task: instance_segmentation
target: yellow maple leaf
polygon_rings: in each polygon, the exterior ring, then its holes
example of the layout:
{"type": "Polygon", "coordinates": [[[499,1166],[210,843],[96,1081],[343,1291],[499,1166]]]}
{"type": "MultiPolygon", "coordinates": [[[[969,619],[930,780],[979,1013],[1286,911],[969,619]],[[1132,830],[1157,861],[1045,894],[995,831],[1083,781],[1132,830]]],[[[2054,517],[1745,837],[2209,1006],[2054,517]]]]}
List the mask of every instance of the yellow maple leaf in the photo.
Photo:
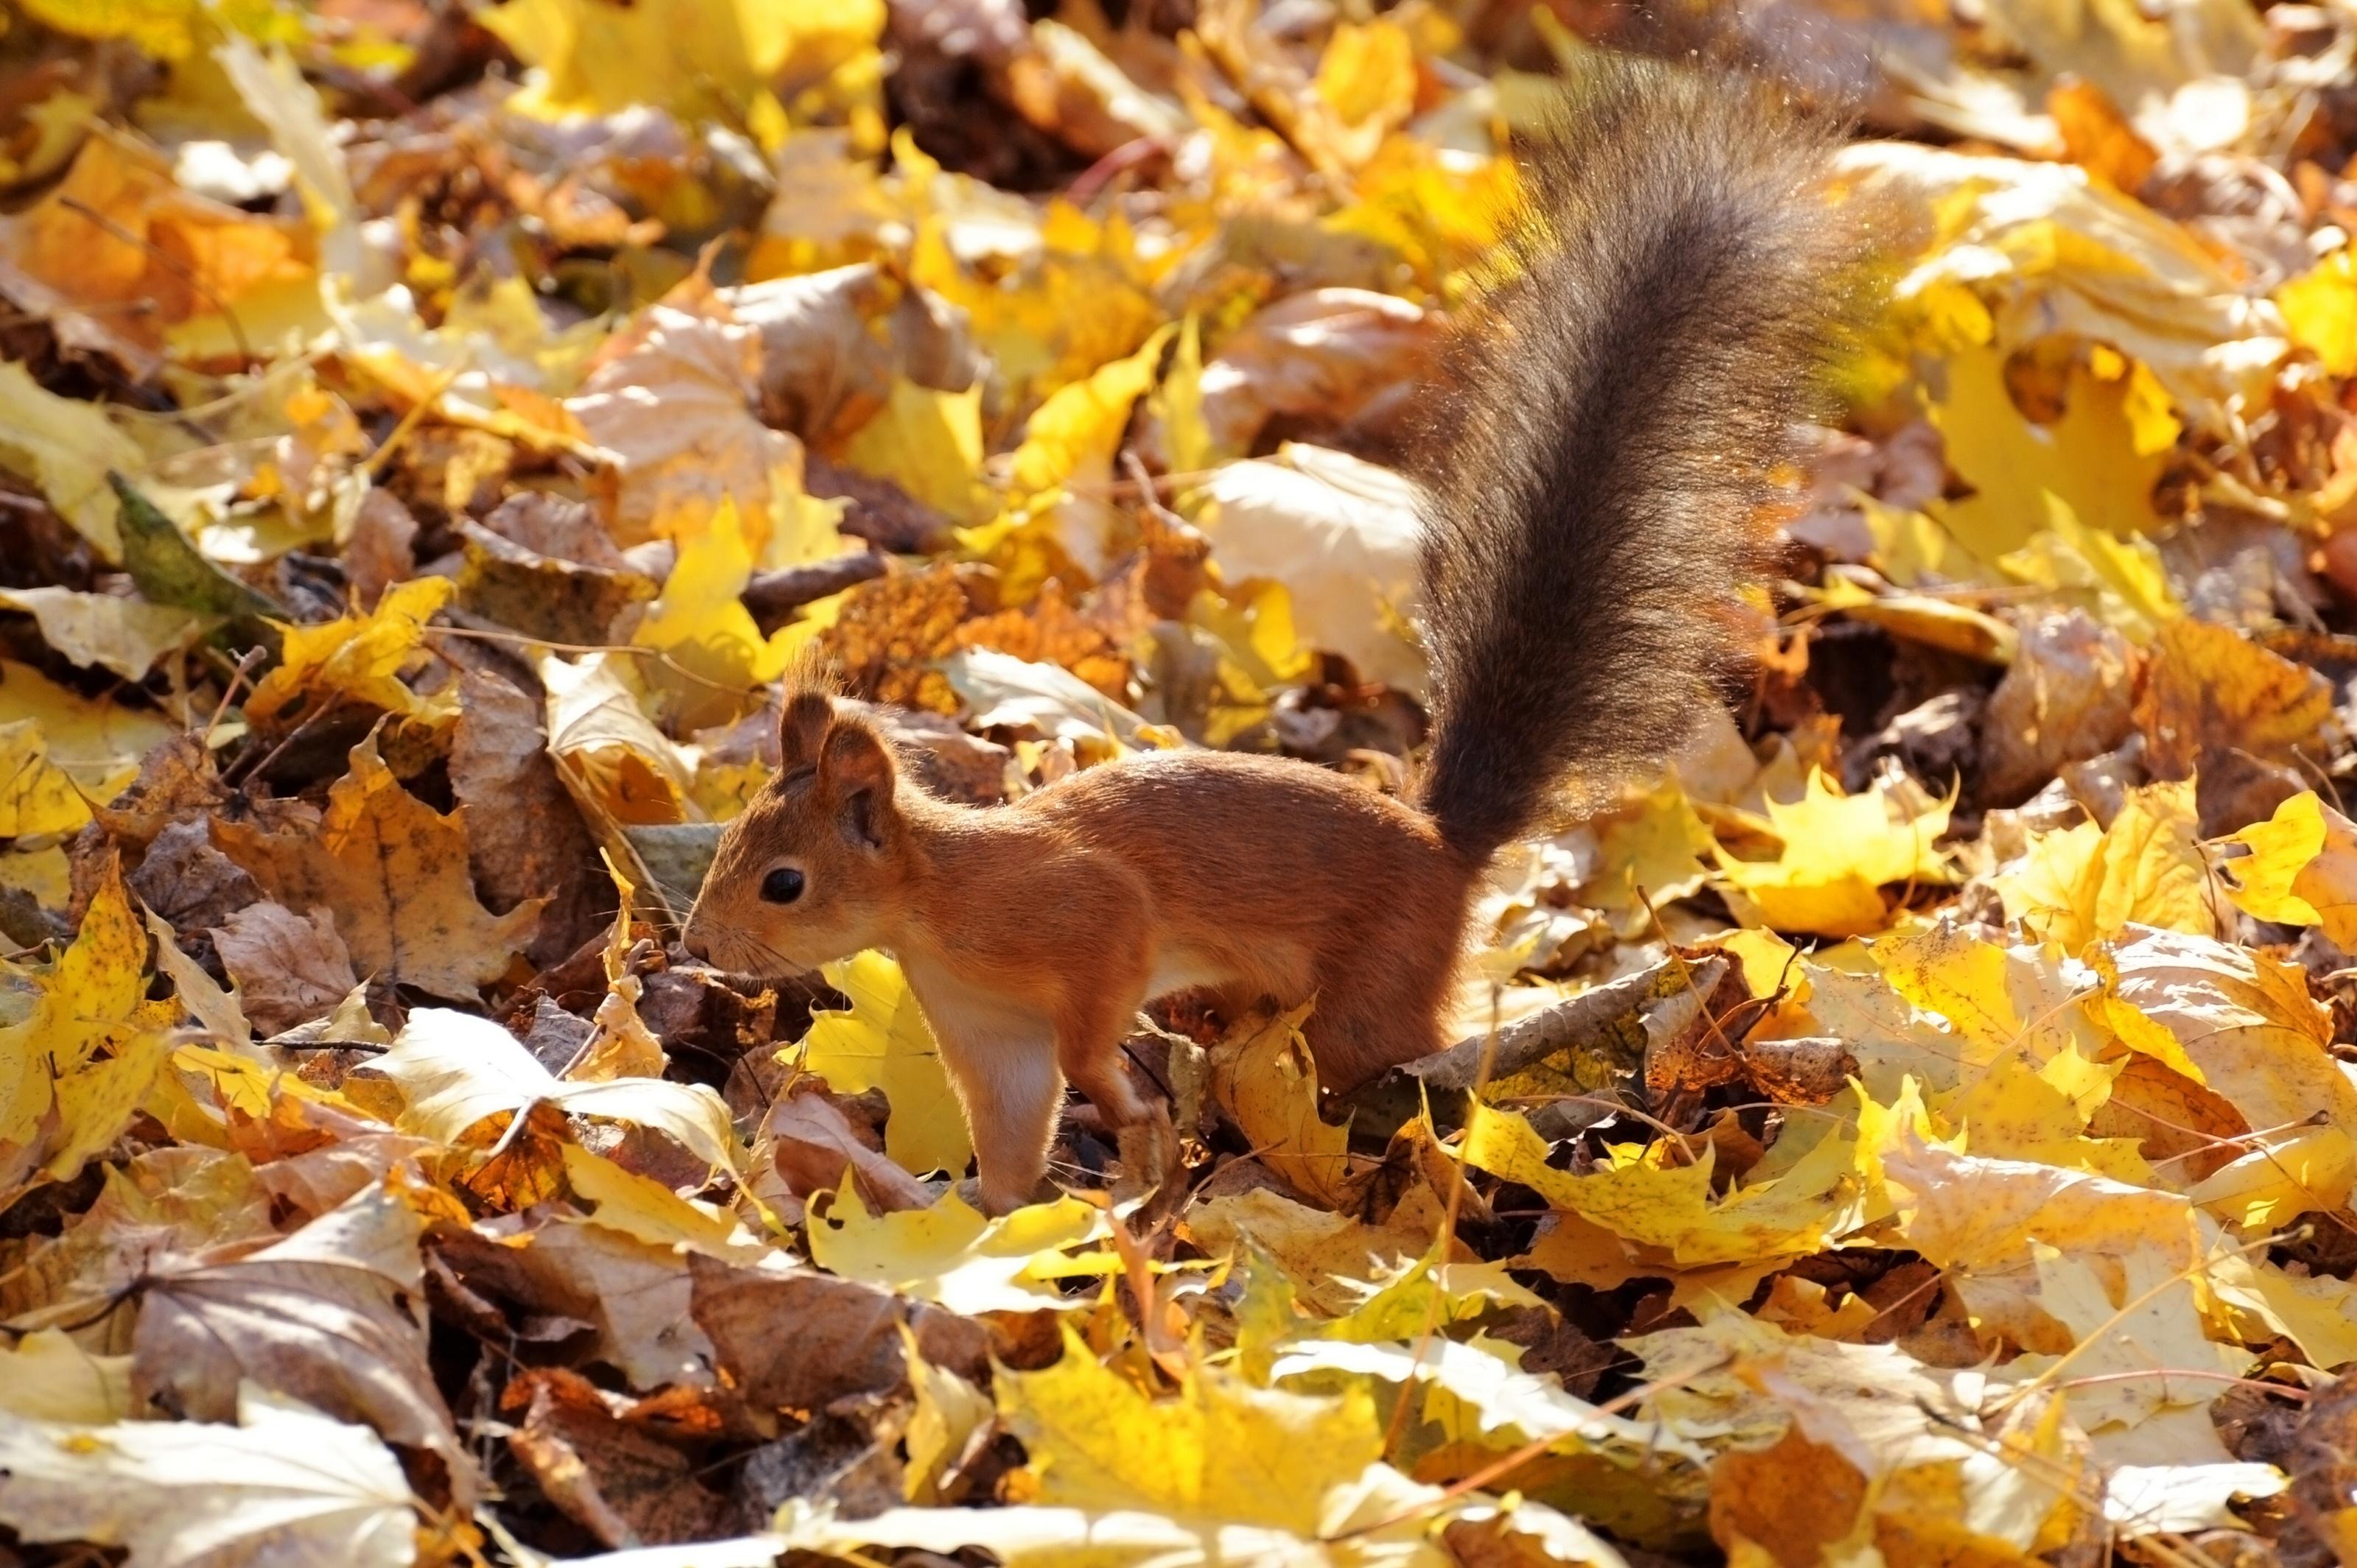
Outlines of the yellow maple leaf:
{"type": "Polygon", "coordinates": [[[2357,947],[2357,824],[2323,804],[2314,791],[2304,791],[2280,803],[2267,822],[2252,824],[2216,843],[2243,845],[2250,854],[2221,862],[2227,896],[2239,908],[2257,918],[2284,924],[2321,925],[2327,936],[2342,948],[2357,947]]]}
{"type": "Polygon", "coordinates": [[[662,105],[689,122],[716,118],[738,124],[780,78],[812,81],[877,52],[886,11],[883,0],[663,0],[619,7],[583,0],[516,0],[486,16],[485,24],[538,72],[517,108],[544,114],[601,113],[644,104],[662,105]]]}
{"type": "Polygon", "coordinates": [[[2065,411],[2051,424],[2028,420],[2007,392],[2003,355],[1994,347],[1965,349],[1946,360],[1947,396],[1930,405],[1929,415],[1946,439],[1949,460],[1978,492],[1967,499],[1937,503],[1957,540],[1983,559],[1993,560],[2028,542],[2048,515],[2046,496],[2057,497],[2090,527],[2117,534],[2135,534],[2159,526],[2151,494],[2167,463],[2166,450],[2144,451],[2130,406],[2137,384],[2126,374],[2108,381],[2080,369],[2067,381],[2065,411]]]}
{"type": "Polygon", "coordinates": [[[1991,878],[2009,918],[2073,953],[2135,923],[2208,936],[2219,926],[2207,863],[2201,852],[2194,783],[2190,780],[2133,789],[2107,830],[2088,822],[2036,836],[2025,860],[1991,878]]]}
{"type": "Polygon", "coordinates": [[[923,387],[904,377],[897,377],[888,404],[852,435],[836,454],[845,466],[899,485],[908,494],[955,521],[973,522],[986,515],[988,501],[977,480],[984,447],[980,418],[980,386],[952,393],[923,387]]]}
{"type": "Polygon", "coordinates": [[[566,1184],[573,1197],[590,1208],[589,1223],[618,1231],[654,1246],[692,1251],[720,1258],[757,1259],[767,1249],[748,1232],[741,1221],[711,1205],[681,1197],[658,1181],[628,1169],[569,1142],[562,1146],[562,1156],[566,1184]]]}
{"type": "Polygon", "coordinates": [[[1221,1109],[1242,1130],[1260,1162],[1300,1194],[1336,1208],[1347,1208],[1363,1178],[1349,1154],[1349,1126],[1328,1123],[1319,1115],[1316,1066],[1299,1029],[1315,1003],[1264,1019],[1243,1021],[1211,1048],[1211,1094],[1221,1109]]]}
{"type": "Polygon", "coordinates": [[[168,1051],[165,1029],[178,1014],[176,1004],[145,1001],[148,936],[112,865],[93,893],[74,940],[46,972],[37,972],[31,1007],[15,1023],[0,1030],[0,1150],[11,1150],[10,1166],[41,1168],[52,1180],[71,1177],[89,1156],[110,1144],[127,1124],[168,1051]]]}
{"type": "Polygon", "coordinates": [[[2311,1126],[2255,1133],[2250,1149],[2194,1185],[2188,1196],[2198,1206],[2247,1234],[2265,1234],[2279,1229],[2309,1213],[2344,1210],[2357,1178],[2357,1143],[2339,1126],[2311,1126]]]}
{"type": "Polygon", "coordinates": [[[89,808],[71,778],[48,760],[46,742],[38,723],[23,721],[0,725],[0,839],[72,832],[91,819],[89,808]]]}
{"type": "Polygon", "coordinates": [[[599,651],[571,661],[553,654],[542,658],[537,670],[547,695],[546,718],[549,753],[558,765],[560,778],[594,824],[670,824],[690,820],[696,779],[686,755],[658,728],[647,712],[637,666],[644,661],[599,651]]]}
{"type": "Polygon", "coordinates": [[[1476,1105],[1469,1121],[1459,1156],[1467,1163],[1532,1188],[1555,1207],[1631,1242],[1655,1249],[1681,1266],[1760,1262],[1809,1254],[1864,1222],[1867,1212],[1857,1165],[1858,1136],[1846,1128],[1819,1140],[1776,1178],[1754,1183],[1716,1201],[1711,1194],[1715,1145],[1706,1145],[1698,1160],[1673,1165],[1669,1144],[1614,1146],[1609,1162],[1582,1176],[1551,1166],[1546,1144],[1521,1115],[1476,1105]]]}
{"type": "Polygon", "coordinates": [[[1057,390],[1133,351],[1168,317],[1154,293],[1155,281],[1183,252],[1167,252],[1153,264],[1141,256],[1137,233],[1119,212],[1101,222],[1062,199],[1050,199],[1043,211],[965,177],[946,173],[917,146],[907,126],[893,133],[892,162],[903,174],[907,204],[921,214],[908,263],[911,280],[968,312],[977,343],[989,353],[1010,408],[1019,413],[1057,390]],[[1005,254],[1007,225],[1037,226],[1037,245],[1020,245],[1021,263],[1012,271],[964,261],[952,237],[968,222],[989,249],[1005,254]]]}
{"type": "Polygon", "coordinates": [[[392,714],[436,723],[456,714],[454,690],[435,695],[419,694],[399,677],[420,656],[425,625],[450,601],[457,586],[448,577],[412,578],[389,586],[371,611],[350,613],[318,626],[285,626],[281,662],[259,682],[244,707],[249,719],[261,724],[316,714],[323,703],[350,699],[392,714]]]}
{"type": "Polygon", "coordinates": [[[2126,1259],[2143,1254],[2165,1275],[2190,1267],[2201,1254],[2201,1232],[2192,1207],[2184,1197],[2036,1162],[1969,1155],[1907,1133],[1883,1155],[1883,1170],[1898,1201],[1891,1233],[1948,1273],[1985,1338],[2001,1337],[2025,1348],[2060,1353],[2075,1346],[2078,1337],[2040,1301],[2034,1248],[2040,1244],[2097,1261],[2115,1286],[2126,1259]]]}
{"type": "Polygon", "coordinates": [[[1504,1509],[1479,1497],[1455,1501],[1437,1487],[1415,1483],[1382,1461],[1383,1432],[1364,1379],[1327,1396],[1258,1388],[1227,1367],[1189,1368],[1172,1398],[1158,1400],[1110,1367],[1068,1331],[1062,1359],[1040,1371],[999,1370],[992,1380],[1000,1422],[1021,1439],[1030,1462],[1011,1485],[1021,1502],[1000,1508],[900,1508],[855,1521],[794,1501],[779,1517],[785,1545],[843,1556],[871,1546],[910,1546],[943,1552],[977,1546],[1011,1567],[1202,1568],[1214,1563],[1322,1563],[1336,1568],[1435,1568],[1450,1560],[1426,1536],[1457,1508],[1507,1536],[1501,1561],[1522,1561],[1516,1529],[1535,1531],[1527,1545],[1542,1560],[1609,1563],[1609,1550],[1567,1518],[1534,1503],[1504,1509]]]}
{"type": "Polygon", "coordinates": [[[1061,552],[1093,575],[1105,569],[1125,524],[1121,513],[1094,490],[1111,483],[1112,464],[1136,400],[1152,386],[1158,360],[1176,327],[1166,324],[1132,354],[1097,368],[1088,376],[1058,389],[1032,413],[1023,440],[1010,458],[1014,507],[1033,513],[1031,527],[1043,531],[1061,552]]]}
{"type": "Polygon", "coordinates": [[[1071,1197],[1024,1207],[993,1220],[951,1192],[927,1208],[871,1213],[860,1197],[855,1177],[848,1170],[825,1211],[807,1227],[813,1262],[834,1273],[883,1286],[901,1294],[965,1314],[1085,1306],[1087,1298],[1065,1297],[1049,1283],[1066,1274],[1095,1274],[1118,1266],[1117,1261],[1070,1257],[1070,1250],[1103,1238],[1104,1216],[1098,1208],[1071,1197]]]}
{"type": "Polygon", "coordinates": [[[2144,538],[2119,538],[2085,525],[2063,499],[2049,491],[2043,497],[2046,525],[2018,547],[1996,559],[2003,571],[2016,581],[2050,591],[2061,603],[2076,606],[2138,644],[2147,644],[2184,614],[2155,545],[2144,538]]]}
{"type": "Polygon", "coordinates": [[[1655,907],[1694,894],[1708,876],[1705,858],[1715,853],[1716,841],[1676,778],[1666,778],[1603,824],[1598,834],[1599,867],[1581,886],[1582,901],[1639,914],[1649,900],[1655,907]]]}
{"type": "Polygon", "coordinates": [[[1190,1519],[1214,1517],[1275,1526],[1307,1536],[1316,1534],[1328,1489],[1356,1477],[1382,1455],[1383,1436],[1372,1398],[1361,1385],[1330,1399],[1262,1390],[1214,1367],[1192,1369],[1172,1400],[1157,1400],[1100,1360],[1068,1329],[1063,1358],[1047,1369],[994,1380],[1002,1418],[1021,1438],[1032,1458],[1041,1503],[1098,1510],[1137,1509],[1190,1519]]]}
{"type": "Polygon", "coordinates": [[[937,1169],[962,1176],[973,1154],[963,1113],[933,1036],[899,964],[886,954],[870,950],[823,966],[826,982],[851,1000],[849,1011],[820,1011],[802,1041],[782,1054],[783,1060],[822,1078],[837,1092],[855,1094],[880,1088],[891,1106],[885,1131],[886,1153],[899,1164],[920,1176],[937,1169]]]}
{"type": "Polygon", "coordinates": [[[1312,89],[1332,111],[1337,121],[1371,152],[1382,136],[1408,119],[1415,108],[1417,77],[1414,44],[1408,31],[1394,21],[1384,19],[1362,25],[1344,22],[1334,29],[1321,56],[1312,89]]]}
{"type": "Polygon", "coordinates": [[[682,530],[676,564],[631,639],[634,646],[660,650],[666,659],[641,673],[641,679],[664,698],[663,710],[680,732],[729,723],[750,705],[752,688],[776,679],[791,659],[791,640],[782,633],[766,639],[740,597],[756,564],[733,499],[724,499],[701,529],[682,530]]]}
{"type": "Polygon", "coordinates": [[[85,696],[26,665],[0,658],[0,726],[29,721],[38,726],[47,761],[70,778],[87,798],[101,802],[110,801],[136,776],[142,757],[178,731],[160,714],[85,696]]]}
{"type": "Polygon", "coordinates": [[[1781,855],[1774,861],[1744,861],[1718,849],[1719,875],[1746,922],[1780,929],[1837,936],[1859,935],[1883,929],[1889,913],[1879,888],[1890,884],[1944,885],[1954,878],[1947,855],[1934,845],[1948,826],[1950,803],[1938,803],[1915,815],[1879,781],[1863,794],[1847,796],[1820,769],[1813,769],[1800,801],[1766,800],[1769,829],[1784,843],[1781,855]]]}

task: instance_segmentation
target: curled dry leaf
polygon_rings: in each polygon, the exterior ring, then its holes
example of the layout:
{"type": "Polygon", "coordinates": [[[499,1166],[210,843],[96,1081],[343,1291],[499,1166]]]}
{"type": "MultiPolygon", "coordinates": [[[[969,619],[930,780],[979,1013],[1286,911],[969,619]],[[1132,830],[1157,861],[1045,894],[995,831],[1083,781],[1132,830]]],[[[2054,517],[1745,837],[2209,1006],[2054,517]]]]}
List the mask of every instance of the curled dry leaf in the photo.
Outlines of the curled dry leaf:
{"type": "Polygon", "coordinates": [[[460,680],[460,711],[448,762],[452,791],[467,811],[468,860],[476,886],[490,908],[511,910],[537,902],[543,906],[537,929],[524,949],[527,957],[543,965],[560,961],[595,932],[597,918],[597,847],[547,751],[540,704],[504,679],[469,670],[460,680]]]}
{"type": "Polygon", "coordinates": [[[1275,458],[1251,460],[1224,467],[1205,485],[1202,527],[1212,541],[1215,556],[1232,577],[1269,576],[1286,585],[1303,641],[1346,654],[1361,676],[1420,692],[1424,681],[1422,657],[1399,633],[1419,600],[1415,585],[1416,495],[1409,482],[1390,470],[1322,448],[1289,444],[1275,458]]]}
{"type": "Polygon", "coordinates": [[[2080,611],[2040,618],[2023,630],[2018,654],[1991,696],[1981,720],[1980,789],[1992,800],[2015,800],[2030,793],[2066,763],[2094,757],[2118,744],[2131,729],[2136,654],[2125,638],[2080,611]]]}
{"type": "Polygon", "coordinates": [[[376,1068],[400,1085],[408,1103],[404,1124],[440,1144],[457,1146],[479,1123],[496,1116],[522,1119],[533,1107],[544,1105],[578,1114],[614,1119],[663,1133],[714,1169],[736,1169],[742,1163],[728,1113],[718,1095],[705,1086],[633,1077],[579,1083],[559,1080],[503,1028],[481,1017],[447,1009],[422,1007],[414,1012],[376,1068]]]}
{"type": "Polygon", "coordinates": [[[751,1269],[695,1256],[689,1260],[694,1320],[710,1337],[719,1360],[748,1403],[771,1410],[816,1410],[845,1398],[888,1393],[905,1386],[909,1376],[904,1328],[924,1360],[979,1379],[987,1362],[988,1337],[980,1325],[933,1305],[906,1301],[887,1289],[802,1268],[772,1264],[751,1269]]]}
{"type": "Polygon", "coordinates": [[[265,899],[239,909],[211,932],[216,951],[238,989],[238,1000],[247,1018],[264,1035],[275,1035],[331,1014],[359,983],[349,951],[338,933],[333,910],[320,907],[302,915],[265,899]]]}

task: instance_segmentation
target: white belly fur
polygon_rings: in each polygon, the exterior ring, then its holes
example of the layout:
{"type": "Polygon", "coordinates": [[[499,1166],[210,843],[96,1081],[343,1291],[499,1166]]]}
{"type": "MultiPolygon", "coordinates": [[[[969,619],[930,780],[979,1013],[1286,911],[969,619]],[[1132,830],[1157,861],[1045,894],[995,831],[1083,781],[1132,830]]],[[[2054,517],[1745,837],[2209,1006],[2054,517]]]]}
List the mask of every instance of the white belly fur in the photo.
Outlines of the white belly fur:
{"type": "Polygon", "coordinates": [[[1234,978],[1226,969],[1202,955],[1176,949],[1167,949],[1157,953],[1147,980],[1146,995],[1150,999],[1193,988],[1222,985],[1234,978]]]}

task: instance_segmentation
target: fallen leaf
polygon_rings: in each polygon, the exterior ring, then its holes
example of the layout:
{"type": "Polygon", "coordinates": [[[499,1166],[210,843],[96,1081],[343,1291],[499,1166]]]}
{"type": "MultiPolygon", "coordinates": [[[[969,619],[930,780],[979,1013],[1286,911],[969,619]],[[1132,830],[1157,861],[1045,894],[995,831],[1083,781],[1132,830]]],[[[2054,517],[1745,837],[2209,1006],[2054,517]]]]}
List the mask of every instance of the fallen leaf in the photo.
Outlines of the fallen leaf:
{"type": "Polygon", "coordinates": [[[1067,1273],[1097,1272],[1094,1263],[1071,1259],[1070,1250],[1102,1238],[1103,1222],[1100,1211],[1071,1197],[1022,1208],[997,1219],[987,1219],[952,1192],[926,1208],[871,1215],[848,1176],[823,1215],[810,1224],[812,1260],[832,1273],[884,1287],[912,1300],[940,1305],[957,1313],[1022,1312],[1084,1305],[1054,1291],[1051,1281],[1067,1273]]]}
{"type": "Polygon", "coordinates": [[[448,698],[421,695],[399,677],[421,657],[424,626],[447,604],[456,588],[447,578],[424,577],[395,585],[370,612],[350,614],[322,626],[285,628],[281,662],[261,680],[244,706],[250,719],[264,724],[314,716],[326,705],[349,700],[406,718],[439,723],[452,715],[448,698]]]}
{"type": "Polygon", "coordinates": [[[251,1388],[240,1393],[236,1425],[141,1421],[104,1424],[47,1423],[0,1415],[0,1518],[28,1541],[80,1540],[122,1543],[134,1568],[224,1568],[239,1563],[274,1568],[328,1559],[358,1568],[404,1568],[414,1561],[415,1501],[394,1455],[370,1431],[324,1417],[296,1402],[251,1388]]]}
{"type": "Polygon", "coordinates": [[[1950,809],[1943,802],[1916,813],[1879,782],[1861,794],[1846,797],[1822,771],[1811,773],[1803,798],[1790,804],[1771,799],[1765,803],[1769,828],[1783,843],[1783,854],[1775,861],[1746,861],[1719,851],[1719,875],[1754,922],[1774,929],[1839,936],[1879,930],[1889,918],[1880,887],[1891,884],[1942,886],[1953,876],[1946,856],[1934,843],[1947,830],[1950,809]]]}
{"type": "Polygon", "coordinates": [[[204,620],[185,610],[109,595],[81,593],[59,587],[0,589],[0,604],[33,614],[48,646],[81,665],[106,668],[132,682],[143,681],[161,658],[185,649],[207,629],[204,620]]]}
{"type": "Polygon", "coordinates": [[[826,983],[851,1001],[848,1012],[823,1011],[813,1015],[812,1026],[791,1056],[794,1065],[824,1079],[830,1088],[846,1095],[881,1089],[892,1108],[885,1125],[886,1153],[906,1170],[920,1176],[939,1169],[962,1176],[973,1154],[963,1114],[928,1024],[898,964],[883,953],[867,951],[823,967],[826,983]]]}
{"type": "Polygon", "coordinates": [[[275,1035],[332,1013],[359,983],[331,909],[317,907],[304,916],[267,900],[239,909],[212,932],[215,949],[237,989],[238,1003],[250,1021],[266,1035],[275,1035]]]}
{"type": "Polygon", "coordinates": [[[1992,880],[2008,918],[2022,921],[2030,930],[2074,953],[2134,924],[2209,935],[2218,930],[2217,896],[2201,850],[2194,783],[2189,780],[2133,790],[2108,829],[2087,822],[2037,836],[2021,864],[2000,871],[1992,880]]]}
{"type": "Polygon", "coordinates": [[[90,1353],[59,1328],[43,1328],[23,1336],[14,1346],[0,1350],[0,1367],[6,1376],[0,1397],[0,1417],[46,1422],[99,1424],[128,1419],[133,1412],[129,1357],[90,1353]]]}
{"type": "Polygon", "coordinates": [[[533,1106],[545,1105],[574,1113],[614,1119],[662,1132],[715,1169],[737,1169],[742,1162],[726,1106],[708,1087],[647,1079],[621,1078],[589,1082],[564,1082],[555,1078],[503,1028],[478,1016],[448,1009],[416,1009],[376,1067],[401,1086],[410,1106],[404,1121],[414,1132],[455,1147],[477,1123],[497,1115],[521,1120],[533,1106]]]}
{"type": "Polygon", "coordinates": [[[1203,529],[1213,542],[1213,557],[1231,580],[1269,576],[1286,585],[1297,630],[1304,643],[1345,654],[1361,675],[1419,693],[1424,683],[1423,659],[1400,633],[1421,603],[1416,583],[1417,495],[1412,484],[1389,469],[1318,447],[1288,444],[1274,459],[1254,459],[1223,467],[1204,487],[1203,529]]]}
{"type": "Polygon", "coordinates": [[[2331,685],[2316,672],[2272,654],[2233,629],[2204,621],[2182,618],[2163,628],[2154,649],[2155,656],[2136,712],[2153,769],[2161,778],[2184,778],[2220,769],[2229,752],[2242,752],[2266,761],[2309,768],[2330,752],[2334,725],[2331,685]]]}
{"type": "Polygon", "coordinates": [[[315,833],[270,832],[250,823],[217,820],[212,833],[221,850],[251,873],[274,899],[291,909],[331,909],[354,966],[378,983],[411,983],[437,995],[467,999],[506,969],[510,955],[527,940],[540,916],[539,901],[527,901],[502,917],[493,917],[478,902],[469,878],[463,811],[442,816],[403,789],[379,754],[373,735],[350,752],[350,771],[330,789],[326,813],[315,833]]]}
{"type": "Polygon", "coordinates": [[[694,1321],[709,1335],[719,1359],[752,1404],[769,1409],[815,1410],[839,1399],[891,1392],[904,1385],[909,1375],[904,1332],[911,1332],[926,1361],[956,1367],[978,1376],[985,1361],[986,1338],[979,1326],[931,1305],[912,1303],[874,1284],[775,1262],[756,1268],[733,1267],[707,1259],[690,1259],[694,1321]]]}
{"type": "Polygon", "coordinates": [[[2282,803],[2267,822],[2252,824],[2222,842],[2244,846],[2248,855],[2222,862],[2227,895],[2238,908],[2257,918],[2296,925],[2322,925],[2325,934],[2343,948],[2357,947],[2357,826],[2320,801],[2313,791],[2303,791],[2282,803]]]}
{"type": "Polygon", "coordinates": [[[214,1421],[239,1412],[242,1387],[251,1381],[332,1414],[363,1423],[393,1443],[435,1450],[462,1494],[473,1488],[472,1467],[425,1361],[425,1337],[414,1305],[422,1291],[418,1216],[397,1194],[375,1186],[281,1240],[230,1262],[160,1261],[144,1294],[133,1342],[132,1385],[136,1395],[184,1420],[214,1421]]]}
{"type": "Polygon", "coordinates": [[[524,947],[527,956],[546,965],[567,956],[596,929],[596,847],[547,750],[540,705],[506,680],[468,671],[459,681],[460,710],[448,761],[452,792],[467,811],[468,857],[475,886],[490,907],[511,910],[536,900],[544,902],[537,930],[524,947]]]}
{"type": "Polygon", "coordinates": [[[1328,1123],[1320,1115],[1316,1065],[1299,1028],[1314,1003],[1277,1015],[1240,1020],[1211,1051],[1210,1090],[1220,1110],[1241,1129],[1256,1159],[1302,1196],[1337,1208],[1350,1208],[1367,1175],[1350,1156],[1349,1126],[1328,1123]]]}

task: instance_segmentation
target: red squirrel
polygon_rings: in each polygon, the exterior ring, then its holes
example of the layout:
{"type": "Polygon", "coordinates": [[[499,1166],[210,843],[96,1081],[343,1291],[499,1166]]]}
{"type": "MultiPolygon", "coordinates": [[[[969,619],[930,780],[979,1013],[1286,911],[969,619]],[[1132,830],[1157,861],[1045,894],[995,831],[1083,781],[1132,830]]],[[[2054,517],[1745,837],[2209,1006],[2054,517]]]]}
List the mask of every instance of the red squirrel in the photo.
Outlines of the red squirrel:
{"type": "Polygon", "coordinates": [[[933,1031],[974,1135],[982,1206],[999,1214],[1035,1198],[1068,1081],[1157,1165],[1169,1156],[1168,1117],[1125,1074],[1121,1044],[1146,1002],[1177,991],[1206,992],[1228,1009],[1314,1002],[1304,1030],[1323,1084],[1343,1091],[1441,1047],[1472,899],[1494,853],[1567,804],[1589,807],[1684,738],[1727,647],[1731,594],[1757,565],[1760,503],[1828,349],[1859,238],[1824,188],[1835,130],[1753,77],[1623,60],[1601,62],[1568,87],[1558,125],[1524,156],[1525,202],[1481,302],[1459,313],[1424,461],[1423,630],[1432,671],[1432,739],[1410,804],[1306,762],[1199,749],[1143,756],[1084,770],[1010,805],[974,808],[936,800],[910,780],[874,725],[808,682],[785,695],[780,770],[723,837],[683,935],[689,951],[742,973],[782,975],[873,947],[896,955],[933,1031]]]}

